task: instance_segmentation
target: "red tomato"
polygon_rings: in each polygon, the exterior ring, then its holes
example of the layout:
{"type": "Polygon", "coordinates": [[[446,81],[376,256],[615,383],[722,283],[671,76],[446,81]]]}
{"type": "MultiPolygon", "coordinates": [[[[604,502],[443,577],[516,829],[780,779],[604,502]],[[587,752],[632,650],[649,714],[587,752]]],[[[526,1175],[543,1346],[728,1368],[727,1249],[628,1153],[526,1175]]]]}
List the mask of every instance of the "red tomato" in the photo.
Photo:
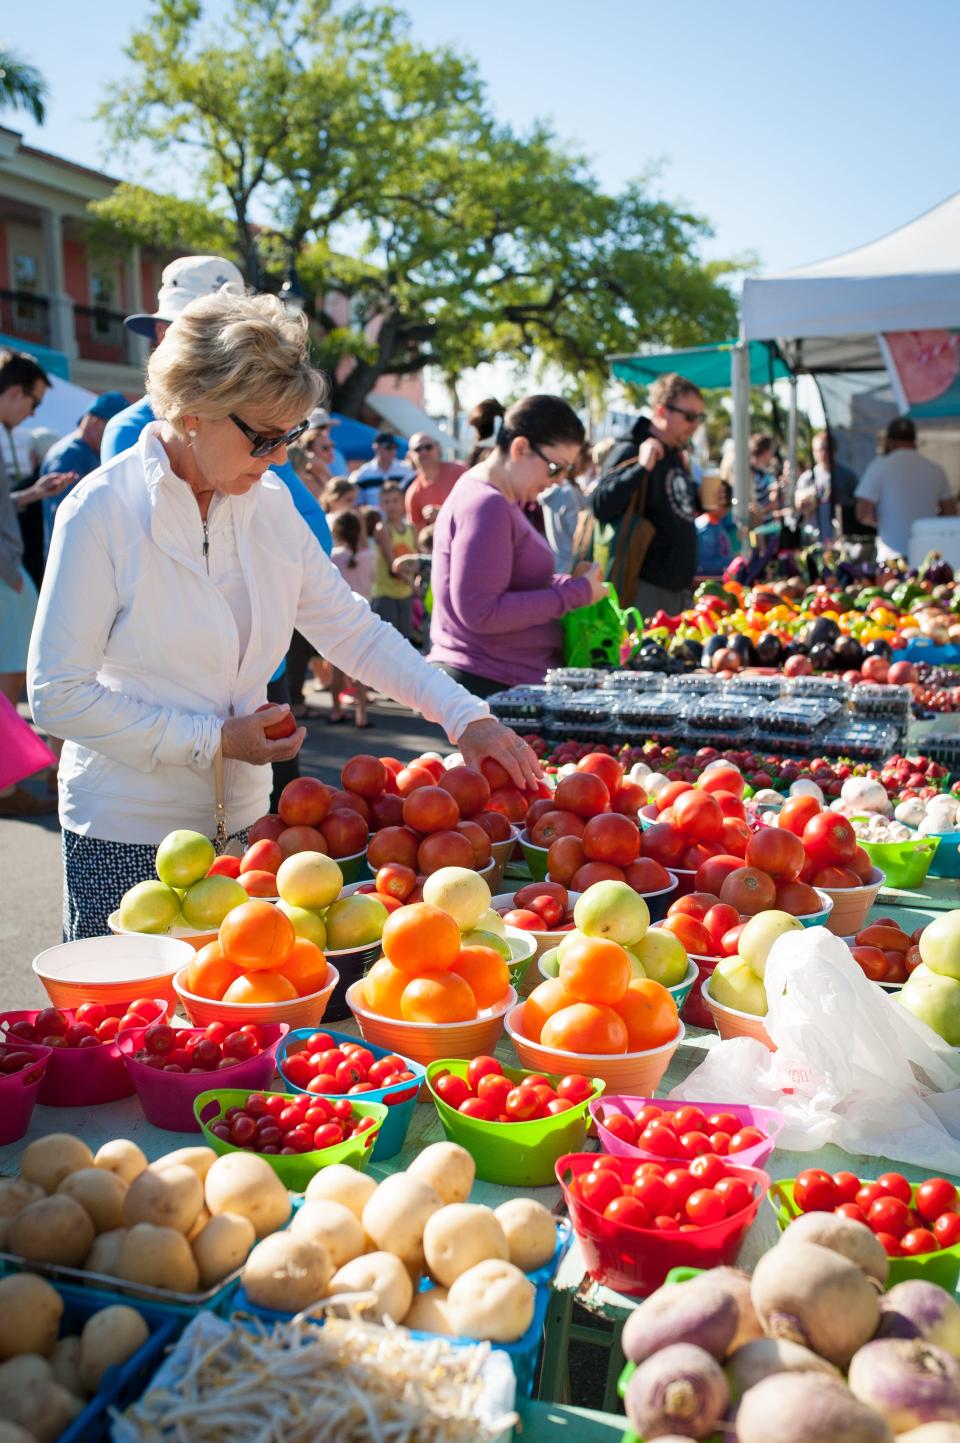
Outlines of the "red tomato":
{"type": "Polygon", "coordinates": [[[681,1156],[695,1158],[711,1153],[712,1149],[708,1135],[704,1132],[699,1130],[691,1130],[680,1135],[679,1140],[681,1156]]]}
{"type": "Polygon", "coordinates": [[[794,1189],[794,1197],[798,1207],[804,1212],[815,1211],[832,1211],[839,1201],[836,1186],[831,1175],[820,1169],[806,1169],[798,1175],[794,1189]]]}
{"type": "Polygon", "coordinates": [[[434,1083],[434,1088],[439,1098],[452,1108],[457,1109],[472,1095],[466,1080],[452,1073],[448,1073],[438,1077],[434,1083]]]}
{"type": "Polygon", "coordinates": [[[75,1013],[75,1022],[82,1022],[87,1024],[95,1030],[105,1021],[107,1015],[105,1009],[101,1004],[93,1002],[80,1004],[75,1013]]]}
{"type": "Polygon", "coordinates": [[[651,1216],[656,1216],[664,1213],[669,1204],[670,1194],[664,1183],[662,1178],[649,1174],[641,1176],[635,1173],[633,1186],[635,1196],[647,1209],[651,1216]]]}
{"type": "Polygon", "coordinates": [[[862,1185],[855,1197],[854,1201],[865,1214],[869,1213],[870,1207],[874,1201],[887,1195],[885,1189],[876,1182],[870,1182],[862,1185]]]}
{"type": "Polygon", "coordinates": [[[720,854],[703,863],[697,871],[695,878],[695,886],[698,891],[710,892],[720,896],[723,883],[730,874],[742,868],[744,860],[740,856],[720,854]]]}
{"type": "Polygon", "coordinates": [[[672,1113],[672,1119],[679,1135],[692,1131],[706,1131],[706,1118],[702,1111],[694,1106],[688,1105],[680,1108],[672,1113]]]}
{"type": "Polygon", "coordinates": [[[814,872],[812,879],[813,886],[833,890],[841,890],[860,886],[861,882],[857,874],[848,867],[830,865],[832,866],[822,866],[814,872]]]}
{"type": "Polygon", "coordinates": [[[500,1074],[489,1073],[480,1078],[477,1088],[477,1097],[489,1101],[495,1108],[498,1114],[504,1110],[507,1096],[513,1089],[513,1084],[510,1079],[500,1074]]]}
{"type": "Polygon", "coordinates": [[[541,1101],[534,1087],[514,1087],[506,1098],[504,1109],[513,1120],[520,1121],[527,1121],[538,1115],[541,1110],[541,1101]]]}
{"type": "Polygon", "coordinates": [[[494,1057],[486,1055],[482,1055],[469,1060],[466,1071],[466,1079],[472,1091],[476,1093],[480,1079],[488,1075],[502,1075],[502,1067],[499,1061],[494,1057]]]}
{"type": "Polygon", "coordinates": [[[877,1239],[881,1244],[889,1257],[901,1257],[903,1253],[900,1242],[898,1239],[889,1234],[877,1234],[877,1239]]]}
{"type": "Polygon", "coordinates": [[[675,1131],[661,1122],[655,1122],[647,1126],[640,1135],[637,1145],[644,1150],[659,1156],[671,1158],[677,1157],[680,1153],[679,1140],[675,1131]]]}
{"type": "Polygon", "coordinates": [[[721,954],[724,956],[730,956],[734,954],[738,951],[739,940],[747,922],[741,922],[724,934],[721,940],[721,954]]]}
{"type": "Polygon", "coordinates": [[[605,1208],[603,1214],[604,1218],[624,1226],[636,1228],[648,1228],[652,1225],[649,1211],[637,1197],[624,1195],[614,1198],[605,1208]]]}
{"type": "Polygon", "coordinates": [[[696,1181],[699,1186],[714,1188],[721,1179],[726,1176],[726,1168],[721,1158],[713,1154],[705,1154],[695,1158],[690,1164],[689,1169],[690,1174],[696,1181]]]}
{"type": "Polygon", "coordinates": [[[284,1061],[284,1072],[288,1081],[295,1087],[305,1088],[315,1074],[305,1053],[289,1054],[284,1061]]]}
{"type": "Polygon", "coordinates": [[[803,830],[802,840],[805,851],[817,868],[844,865],[853,859],[857,845],[857,839],[852,825],[846,818],[835,812],[821,812],[809,820],[803,830]]]}
{"type": "Polygon", "coordinates": [[[577,1188],[582,1199],[588,1206],[602,1213],[613,1200],[622,1195],[623,1190],[620,1178],[611,1170],[607,1168],[599,1169],[595,1168],[579,1176],[577,1188]]]}
{"type": "Polygon", "coordinates": [[[642,1130],[651,1122],[664,1117],[663,1110],[654,1104],[647,1104],[637,1113],[635,1119],[639,1128],[642,1130]]]}
{"type": "Polygon", "coordinates": [[[868,979],[877,982],[886,981],[888,967],[887,960],[883,952],[878,948],[870,946],[854,946],[851,950],[852,956],[868,979]]]}
{"type": "Polygon", "coordinates": [[[876,1181],[881,1186],[886,1194],[898,1198],[908,1205],[912,1203],[912,1187],[905,1177],[894,1172],[883,1173],[876,1181]]]}
{"type": "Polygon", "coordinates": [[[546,1104],[546,1112],[552,1116],[572,1109],[575,1106],[571,1100],[558,1096],[546,1104]]]}
{"type": "Polygon", "coordinates": [[[721,1221],[728,1216],[726,1202],[723,1196],[712,1187],[697,1189],[686,1199],[685,1210],[690,1220],[702,1226],[708,1226],[721,1221]]]}
{"type": "Polygon", "coordinates": [[[496,1121],[500,1115],[498,1109],[489,1098],[468,1096],[457,1107],[458,1113],[485,1121],[496,1121]]]}
{"type": "Polygon", "coordinates": [[[898,1197],[886,1196],[877,1199],[870,1207],[867,1217],[868,1223],[875,1233],[885,1233],[901,1239],[910,1229],[910,1209],[898,1197]]]}
{"type": "Polygon", "coordinates": [[[742,798],[745,787],[744,777],[737,767],[728,763],[719,763],[707,768],[701,775],[696,784],[698,789],[715,794],[719,792],[730,794],[737,798],[742,798]]]}
{"type": "Polygon", "coordinates": [[[726,1208],[727,1216],[733,1216],[746,1208],[751,1203],[751,1190],[743,1178],[727,1176],[720,1179],[715,1185],[715,1190],[724,1201],[726,1208]]]}
{"type": "Polygon", "coordinates": [[[615,1113],[603,1119],[603,1126],[614,1136],[631,1146],[636,1145],[638,1135],[636,1122],[625,1114],[615,1113]]]}
{"type": "Polygon", "coordinates": [[[693,892],[683,897],[679,898],[671,904],[667,910],[667,917],[683,914],[702,922],[710,908],[716,905],[719,899],[711,893],[699,892],[693,892]]]}
{"type": "Polygon", "coordinates": [[[570,1074],[563,1077],[558,1084],[556,1090],[558,1098],[567,1100],[574,1104],[578,1104],[590,1097],[593,1091],[593,1085],[587,1077],[574,1074],[570,1074]]]}
{"type": "Polygon", "coordinates": [[[805,860],[804,843],[790,831],[783,828],[772,826],[763,826],[751,835],[746,850],[745,859],[748,866],[757,868],[777,880],[793,880],[799,875],[805,860]]]}
{"type": "Polygon", "coordinates": [[[674,806],[677,799],[685,793],[692,790],[692,783],[680,780],[669,782],[671,783],[659,792],[655,800],[655,806],[658,814],[674,806]]]}
{"type": "Polygon", "coordinates": [[[703,919],[703,924],[706,928],[711,938],[711,955],[720,955],[724,936],[732,929],[740,925],[739,914],[736,909],[725,903],[718,902],[716,906],[711,907],[703,919]]]}
{"type": "Polygon", "coordinates": [[[667,1172],[663,1180],[668,1193],[669,1201],[669,1208],[676,1212],[681,1210],[690,1194],[698,1189],[698,1181],[687,1168],[674,1168],[667,1172]]]}
{"type": "Polygon", "coordinates": [[[742,866],[727,876],[720,889],[721,901],[733,907],[742,915],[749,917],[774,907],[776,896],[776,887],[771,877],[754,867],[742,866]]]}
{"type": "Polygon", "coordinates": [[[729,1153],[734,1154],[755,1146],[765,1141],[765,1136],[757,1127],[748,1126],[741,1129],[730,1138],[729,1153]]]}
{"type": "Polygon", "coordinates": [[[838,1194],[843,1203],[854,1203],[857,1193],[861,1186],[861,1182],[854,1174],[844,1171],[833,1174],[833,1180],[836,1186],[838,1194]]]}
{"type": "Polygon", "coordinates": [[[939,1250],[940,1244],[935,1234],[927,1228],[916,1228],[906,1233],[900,1240],[901,1249],[904,1256],[922,1256],[939,1250]]]}
{"type": "Polygon", "coordinates": [[[735,817],[724,817],[721,830],[720,844],[724,853],[744,858],[752,835],[750,829],[745,820],[735,817]]]}
{"type": "Polygon", "coordinates": [[[960,1242],[960,1214],[953,1212],[945,1212],[933,1222],[932,1230],[941,1248],[952,1247],[960,1242]]]}
{"type": "MultiPolygon", "coordinates": [[[[717,801],[707,791],[691,789],[677,796],[673,803],[675,824],[688,836],[699,842],[712,842],[720,839],[723,814],[717,801]]],[[[667,789],[659,795],[663,797],[667,789]]]]}
{"type": "Polygon", "coordinates": [[[670,824],[658,822],[644,831],[641,837],[641,855],[655,861],[668,868],[678,864],[688,846],[685,836],[670,824]]]}
{"type": "Polygon", "coordinates": [[[921,1184],[917,1191],[915,1203],[916,1209],[924,1220],[932,1223],[943,1214],[956,1211],[958,1198],[956,1186],[944,1178],[932,1178],[921,1184]]]}
{"type": "Polygon", "coordinates": [[[635,1183],[641,1178],[650,1176],[662,1179],[665,1175],[667,1168],[661,1163],[645,1160],[639,1164],[635,1170],[633,1177],[635,1183]]]}
{"type": "Polygon", "coordinates": [[[777,825],[802,839],[806,824],[820,813],[820,806],[815,797],[807,795],[798,795],[787,800],[778,814],[777,825]]]}
{"type": "Polygon", "coordinates": [[[725,1133],[731,1136],[740,1130],[741,1122],[735,1115],[729,1112],[717,1112],[709,1115],[707,1119],[708,1126],[711,1131],[725,1133]]]}
{"type": "Polygon", "coordinates": [[[730,1150],[730,1135],[724,1132],[717,1132],[710,1135],[710,1140],[712,1151],[717,1155],[722,1157],[727,1156],[730,1150]]]}
{"type": "Polygon", "coordinates": [[[725,819],[745,820],[745,809],[742,800],[731,793],[721,791],[713,793],[720,807],[725,819]]]}
{"type": "Polygon", "coordinates": [[[712,940],[704,924],[689,916],[680,914],[667,917],[661,927],[677,937],[688,954],[707,956],[711,955],[712,940]]]}
{"type": "Polygon", "coordinates": [[[846,1217],[865,1225],[869,1225],[867,1218],[862,1210],[855,1202],[849,1201],[841,1204],[834,1209],[835,1213],[846,1217]]]}

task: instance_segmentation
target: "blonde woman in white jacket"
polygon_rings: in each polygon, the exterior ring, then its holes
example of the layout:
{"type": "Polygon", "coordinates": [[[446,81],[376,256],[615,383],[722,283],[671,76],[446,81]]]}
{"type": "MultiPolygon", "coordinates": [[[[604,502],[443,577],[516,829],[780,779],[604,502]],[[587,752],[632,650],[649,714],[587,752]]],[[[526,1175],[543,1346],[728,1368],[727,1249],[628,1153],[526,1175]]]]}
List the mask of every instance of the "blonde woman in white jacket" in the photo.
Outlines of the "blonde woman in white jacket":
{"type": "Polygon", "coordinates": [[[59,775],[64,858],[64,937],[101,936],[125,888],[152,873],[155,847],[170,830],[187,827],[213,836],[216,809],[215,758],[223,751],[227,829],[238,838],[269,806],[271,763],[296,755],[306,734],[303,728],[278,741],[265,735],[290,709],[276,706],[258,712],[295,627],[340,669],[440,723],[471,764],[495,756],[521,787],[539,778],[538,762],[520,738],[490,717],[488,707],[427,662],[348,588],[294,508],[287,489],[268,470],[306,426],[310,410],[322,400],[323,380],[308,364],[306,323],[271,297],[218,294],[191,303],[148,363],[148,392],[157,420],[145,429],[138,444],[84,479],[58,510],[29,656],[28,692],[37,723],[65,741],[59,775]]]}

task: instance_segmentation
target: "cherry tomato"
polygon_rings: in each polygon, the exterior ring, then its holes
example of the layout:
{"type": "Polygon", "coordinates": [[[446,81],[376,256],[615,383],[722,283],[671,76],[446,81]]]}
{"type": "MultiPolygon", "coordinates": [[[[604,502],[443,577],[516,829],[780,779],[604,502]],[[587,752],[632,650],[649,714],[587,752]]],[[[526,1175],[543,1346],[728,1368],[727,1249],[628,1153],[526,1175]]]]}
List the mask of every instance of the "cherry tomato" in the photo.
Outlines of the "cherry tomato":
{"type": "Polygon", "coordinates": [[[498,1113],[504,1110],[507,1097],[513,1089],[513,1085],[510,1079],[501,1074],[495,1073],[487,1073],[480,1077],[476,1090],[477,1096],[490,1101],[495,1107],[498,1113]]]}
{"type": "Polygon", "coordinates": [[[593,1094],[593,1085],[589,1078],[574,1074],[569,1074],[561,1079],[556,1088],[558,1098],[565,1099],[575,1104],[586,1101],[593,1094]]]}
{"type": "Polygon", "coordinates": [[[846,1217],[865,1225],[869,1225],[867,1218],[862,1209],[854,1202],[844,1202],[834,1209],[835,1213],[846,1217]]]}
{"type": "Polygon", "coordinates": [[[733,1216],[748,1207],[751,1201],[751,1190],[743,1178],[727,1176],[720,1179],[715,1185],[715,1191],[724,1200],[727,1216],[733,1216]]]}
{"type": "Polygon", "coordinates": [[[915,1206],[921,1217],[928,1222],[933,1222],[943,1214],[955,1211],[957,1207],[957,1190],[954,1184],[943,1178],[932,1178],[921,1184],[917,1191],[915,1206]]]}
{"type": "Polygon", "coordinates": [[[881,1175],[877,1180],[878,1185],[882,1187],[886,1194],[898,1198],[909,1206],[912,1202],[912,1191],[911,1186],[905,1177],[897,1173],[889,1172],[881,1175]]]}
{"type": "Polygon", "coordinates": [[[512,1089],[507,1095],[504,1106],[505,1111],[514,1121],[526,1121],[538,1116],[541,1110],[541,1101],[535,1089],[531,1087],[521,1086],[512,1089]]]}
{"type": "Polygon", "coordinates": [[[718,1156],[728,1156],[730,1149],[731,1136],[725,1132],[714,1132],[710,1137],[711,1150],[718,1156]]]}
{"type": "Polygon", "coordinates": [[[708,1115],[707,1122],[710,1132],[721,1132],[732,1136],[740,1130],[741,1122],[734,1114],[727,1112],[718,1112],[708,1115]]]}
{"type": "Polygon", "coordinates": [[[884,1188],[878,1182],[869,1182],[862,1185],[855,1196],[854,1201],[865,1214],[869,1213],[869,1209],[873,1202],[882,1197],[887,1195],[884,1188]]]}
{"type": "Polygon", "coordinates": [[[499,1116],[498,1108],[494,1104],[491,1099],[472,1096],[467,1096],[458,1105],[457,1110],[464,1115],[486,1121],[496,1121],[499,1116]]]}
{"type": "Polygon", "coordinates": [[[644,1161],[637,1166],[634,1175],[634,1182],[638,1181],[641,1177],[652,1176],[662,1179],[665,1175],[668,1169],[661,1163],[650,1161],[644,1161]]]}
{"type": "Polygon", "coordinates": [[[900,1240],[889,1234],[885,1234],[881,1233],[876,1235],[878,1240],[881,1244],[889,1257],[898,1257],[903,1255],[900,1240]]]}
{"type": "Polygon", "coordinates": [[[638,1140],[638,1146],[659,1156],[668,1157],[676,1157],[680,1154],[679,1140],[672,1128],[666,1126],[661,1122],[656,1122],[644,1129],[638,1140]]]}
{"type": "Polygon", "coordinates": [[[646,1104],[635,1116],[635,1120],[638,1126],[638,1130],[642,1131],[645,1128],[652,1122],[663,1118],[664,1114],[662,1109],[653,1104],[646,1104]]]}
{"type": "Polygon", "coordinates": [[[677,1231],[677,1222],[675,1216],[665,1215],[660,1215],[654,1218],[654,1228],[661,1231],[672,1232],[677,1231]]]}
{"type": "Polygon", "coordinates": [[[604,1119],[603,1126],[614,1136],[631,1146],[635,1146],[637,1139],[637,1126],[633,1119],[624,1114],[618,1113],[611,1115],[604,1119]]]}
{"type": "Polygon", "coordinates": [[[833,1180],[836,1186],[839,1198],[844,1203],[854,1203],[857,1193],[861,1186],[861,1182],[854,1174],[844,1171],[833,1174],[833,1180]]]}
{"type": "Polygon", "coordinates": [[[440,1099],[455,1110],[472,1095],[466,1081],[462,1078],[450,1072],[437,1078],[434,1084],[435,1091],[440,1099]]]}
{"type": "Polygon", "coordinates": [[[672,1113],[672,1120],[679,1136],[689,1132],[706,1132],[706,1118],[701,1110],[694,1106],[684,1106],[672,1113]]]}
{"type": "Polygon", "coordinates": [[[296,1054],[288,1054],[283,1064],[285,1077],[293,1087],[306,1088],[313,1077],[314,1072],[307,1057],[303,1052],[296,1054]]]}
{"type": "Polygon", "coordinates": [[[932,1230],[941,1248],[951,1247],[960,1242],[960,1214],[953,1212],[945,1212],[933,1222],[932,1230]]]}
{"type": "Polygon", "coordinates": [[[605,1207],[603,1214],[605,1219],[629,1227],[647,1229],[651,1224],[650,1214],[644,1203],[634,1196],[623,1195],[615,1198],[605,1207]]]}
{"type": "Polygon", "coordinates": [[[608,1168],[590,1170],[579,1177],[577,1184],[580,1196],[586,1204],[597,1211],[602,1213],[613,1200],[622,1195],[623,1189],[619,1176],[608,1168]]]}
{"type": "Polygon", "coordinates": [[[547,1103],[546,1110],[549,1115],[555,1115],[573,1109],[575,1105],[569,1098],[564,1098],[558,1096],[547,1103]]]}
{"type": "Polygon", "coordinates": [[[483,1055],[474,1058],[468,1063],[466,1071],[466,1080],[471,1090],[479,1095],[479,1083],[482,1078],[489,1075],[503,1076],[502,1067],[499,1061],[493,1056],[483,1055]]]}
{"type": "Polygon", "coordinates": [[[901,1239],[910,1230],[910,1209],[898,1197],[884,1196],[872,1203],[867,1216],[868,1224],[875,1233],[885,1233],[901,1239]]]}
{"type": "Polygon", "coordinates": [[[699,1185],[698,1181],[687,1168],[674,1168],[667,1172],[663,1180],[668,1193],[669,1201],[669,1208],[678,1213],[682,1210],[690,1194],[697,1190],[699,1185]]]}
{"type": "Polygon", "coordinates": [[[777,816],[777,825],[802,838],[807,823],[820,813],[820,806],[815,797],[808,795],[800,795],[787,799],[777,816]]]}
{"type": "Polygon", "coordinates": [[[690,1164],[689,1169],[690,1175],[695,1179],[698,1186],[709,1188],[715,1188],[720,1179],[727,1175],[726,1168],[721,1158],[711,1153],[696,1157],[690,1164]]]}
{"type": "Polygon", "coordinates": [[[633,1183],[634,1195],[646,1208],[651,1217],[664,1213],[669,1205],[670,1195],[662,1179],[650,1174],[643,1176],[635,1174],[633,1183]]]}
{"type": "Polygon", "coordinates": [[[817,1211],[832,1211],[839,1201],[836,1186],[830,1174],[818,1169],[806,1169],[798,1175],[794,1189],[794,1197],[798,1207],[804,1212],[817,1211]]]}
{"type": "Polygon", "coordinates": [[[729,1147],[730,1155],[758,1145],[765,1141],[765,1135],[755,1127],[750,1126],[742,1128],[731,1137],[729,1147]]]}
{"type": "MultiPolygon", "coordinates": [[[[528,1088],[526,1084],[523,1085],[525,1089],[533,1092],[539,1099],[541,1110],[551,1101],[556,1100],[556,1094],[552,1086],[546,1083],[541,1083],[528,1088]]],[[[565,1102],[569,1099],[563,1099],[565,1102]]]]}
{"type": "Polygon", "coordinates": [[[700,1188],[693,1192],[687,1199],[685,1206],[686,1212],[690,1220],[704,1227],[721,1221],[728,1216],[725,1198],[713,1188],[700,1188]]]}
{"type": "Polygon", "coordinates": [[[925,1228],[916,1228],[906,1233],[900,1240],[901,1248],[904,1256],[919,1256],[938,1251],[941,1246],[934,1232],[925,1228]]]}
{"type": "Polygon", "coordinates": [[[107,1015],[104,1007],[100,1003],[91,1002],[81,1004],[75,1011],[75,1022],[86,1023],[95,1030],[105,1021],[107,1015]]]}
{"type": "Polygon", "coordinates": [[[679,1139],[680,1155],[691,1158],[696,1158],[712,1151],[709,1137],[703,1131],[690,1131],[682,1134],[679,1139]]]}

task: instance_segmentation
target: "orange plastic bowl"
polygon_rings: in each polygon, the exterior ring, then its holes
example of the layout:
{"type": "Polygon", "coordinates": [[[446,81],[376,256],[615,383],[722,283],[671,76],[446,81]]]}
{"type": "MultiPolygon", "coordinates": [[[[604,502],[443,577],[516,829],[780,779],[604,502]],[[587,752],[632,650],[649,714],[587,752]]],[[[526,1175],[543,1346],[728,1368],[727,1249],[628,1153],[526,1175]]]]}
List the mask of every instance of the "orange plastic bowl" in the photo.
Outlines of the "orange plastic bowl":
{"type": "Polygon", "coordinates": [[[720,1004],[713,999],[710,992],[710,977],[702,983],[701,995],[713,1018],[714,1024],[721,1038],[725,1040],[734,1038],[747,1037],[760,1041],[771,1051],[775,1051],[776,1047],[765,1030],[763,1018],[734,1009],[720,1004]]]}
{"type": "Polygon", "coordinates": [[[432,1061],[448,1058],[468,1059],[492,1053],[503,1031],[505,1014],[517,1003],[517,993],[510,987],[504,1000],[496,1006],[485,1010],[474,1020],[461,1023],[415,1023],[387,1018],[368,1010],[362,1002],[362,981],[358,981],[347,990],[346,998],[364,1039],[426,1065],[432,1061]]]}
{"type": "Polygon", "coordinates": [[[318,992],[287,1001],[271,1003],[231,1003],[201,997],[188,991],[184,984],[184,968],[173,979],[173,988],[182,1008],[195,1026],[203,1026],[219,1021],[266,1024],[288,1023],[290,1028],[315,1027],[322,1019],[329,1000],[339,980],[339,973],[328,961],[326,986],[318,992]]]}
{"type": "Polygon", "coordinates": [[[870,882],[860,886],[840,889],[817,888],[832,901],[832,909],[824,924],[829,931],[840,937],[858,932],[865,924],[868,913],[875,902],[885,879],[882,871],[874,867],[870,882]]]}
{"type": "Polygon", "coordinates": [[[174,976],[194,958],[194,948],[184,941],[166,936],[141,934],[120,936],[111,935],[59,944],[40,953],[33,959],[32,968],[44,987],[53,1005],[59,1008],[74,1008],[87,1001],[110,1004],[144,996],[164,1000],[174,1007],[177,997],[174,987],[174,976]]]}
{"type": "Polygon", "coordinates": [[[648,1096],[655,1092],[685,1034],[683,1024],[678,1022],[678,1030],[673,1039],[657,1048],[645,1051],[620,1054],[578,1054],[543,1046],[525,1037],[519,1030],[523,1003],[510,1010],[505,1020],[505,1028],[525,1069],[561,1074],[571,1073],[604,1079],[609,1091],[648,1096]]]}

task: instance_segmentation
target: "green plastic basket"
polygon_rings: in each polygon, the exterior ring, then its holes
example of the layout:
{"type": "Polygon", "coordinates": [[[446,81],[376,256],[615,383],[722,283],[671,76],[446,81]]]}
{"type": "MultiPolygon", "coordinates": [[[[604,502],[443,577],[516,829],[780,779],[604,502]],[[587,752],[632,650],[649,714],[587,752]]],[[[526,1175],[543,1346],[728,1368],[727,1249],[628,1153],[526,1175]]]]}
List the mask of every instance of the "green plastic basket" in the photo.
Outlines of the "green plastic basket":
{"type": "MultiPolygon", "coordinates": [[[[699,1275],[703,1270],[695,1268],[680,1267],[670,1270],[666,1277],[663,1286],[686,1282],[699,1275]]],[[[617,1380],[617,1392],[620,1399],[624,1399],[631,1379],[637,1368],[637,1364],[627,1361],[617,1380]]],[[[644,1443],[643,1439],[628,1425],[621,1438],[621,1443],[644,1443]]],[[[707,1443],[723,1443],[719,1435],[713,1435],[707,1443]]]]}
{"type": "MultiPolygon", "coordinates": [[[[937,1252],[909,1257],[891,1257],[887,1288],[907,1279],[920,1279],[937,1284],[949,1292],[957,1292],[960,1281],[960,1243],[937,1252]]],[[[768,1198],[775,1211],[778,1228],[783,1231],[801,1212],[794,1199],[795,1179],[785,1179],[772,1184],[768,1192],[768,1198]]],[[[915,1203],[918,1184],[911,1184],[912,1199],[915,1203]]]]}
{"type": "MultiPolygon", "coordinates": [[[[474,1158],[478,1179],[505,1186],[525,1187],[548,1186],[555,1183],[555,1163],[568,1152],[580,1150],[584,1144],[588,1125],[587,1110],[590,1102],[604,1091],[605,1081],[592,1077],[594,1091],[582,1103],[555,1116],[523,1122],[508,1123],[490,1122],[464,1115],[448,1105],[437,1094],[433,1083],[441,1070],[465,1078],[468,1063],[458,1058],[434,1061],[427,1069],[426,1081],[448,1140],[463,1146],[474,1158]]],[[[503,1074],[517,1084],[531,1074],[531,1070],[503,1066],[503,1074]]],[[[544,1074],[553,1086],[559,1082],[560,1074],[544,1074]]]]}
{"type": "Polygon", "coordinates": [[[915,890],[923,885],[941,841],[939,835],[898,842],[881,843],[863,842],[862,845],[874,866],[885,874],[885,885],[905,890],[915,890]]]}
{"type": "Polygon", "coordinates": [[[519,995],[524,978],[537,951],[537,937],[533,934],[525,934],[521,929],[506,928],[506,941],[510,947],[512,960],[507,965],[511,985],[519,995]]]}
{"type": "Polygon", "coordinates": [[[528,834],[524,828],[518,839],[522,852],[530,872],[531,878],[535,881],[544,881],[547,877],[548,866],[547,861],[548,849],[536,845],[529,841],[528,834]]]}
{"type": "MultiPolygon", "coordinates": [[[[363,1133],[328,1148],[292,1156],[253,1154],[264,1157],[290,1191],[303,1192],[314,1175],[323,1168],[334,1163],[345,1163],[361,1171],[368,1165],[376,1137],[389,1111],[384,1104],[351,1100],[354,1114],[361,1116],[373,1116],[376,1125],[363,1133]]],[[[210,1131],[211,1126],[221,1118],[229,1108],[242,1105],[258,1089],[213,1089],[199,1095],[194,1102],[194,1114],[209,1146],[220,1155],[250,1151],[225,1142],[210,1131]],[[212,1104],[216,1104],[216,1110],[203,1117],[212,1104]]],[[[304,1094],[283,1093],[292,1102],[300,1102],[304,1094]]]]}

